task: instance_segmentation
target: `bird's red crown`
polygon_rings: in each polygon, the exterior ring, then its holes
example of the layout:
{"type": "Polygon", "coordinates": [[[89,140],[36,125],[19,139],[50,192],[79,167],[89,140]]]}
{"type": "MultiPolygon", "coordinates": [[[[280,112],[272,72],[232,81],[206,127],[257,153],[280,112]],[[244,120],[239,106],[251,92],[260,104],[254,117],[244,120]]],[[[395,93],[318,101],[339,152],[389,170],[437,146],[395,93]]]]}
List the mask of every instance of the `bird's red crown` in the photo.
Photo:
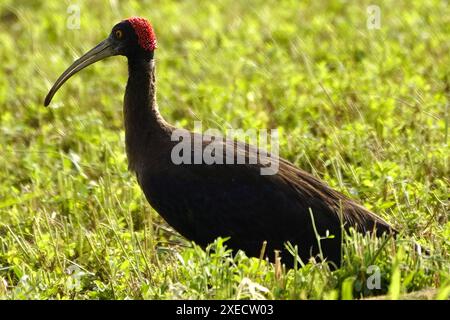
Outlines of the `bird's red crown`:
{"type": "Polygon", "coordinates": [[[138,43],[144,50],[151,51],[155,50],[157,47],[156,35],[155,34],[152,26],[149,21],[143,18],[137,17],[132,17],[127,19],[133,28],[138,38],[138,43]]]}

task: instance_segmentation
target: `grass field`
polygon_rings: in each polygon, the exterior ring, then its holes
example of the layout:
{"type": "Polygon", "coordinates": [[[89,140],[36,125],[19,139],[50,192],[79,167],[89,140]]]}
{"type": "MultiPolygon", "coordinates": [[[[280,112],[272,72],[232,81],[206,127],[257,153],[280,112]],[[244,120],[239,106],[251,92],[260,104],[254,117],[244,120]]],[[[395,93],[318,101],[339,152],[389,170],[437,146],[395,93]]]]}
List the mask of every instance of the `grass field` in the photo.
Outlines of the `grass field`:
{"type": "Polygon", "coordinates": [[[432,289],[431,299],[447,299],[450,292],[450,203],[449,131],[450,113],[450,18],[448,1],[273,1],[114,1],[25,1],[1,0],[0,13],[0,298],[5,299],[249,299],[354,299],[382,294],[395,299],[409,292],[432,289]],[[95,64],[74,77],[58,92],[50,108],[43,108],[43,99],[55,79],[72,61],[105,38],[114,24],[132,14],[148,18],[153,24],[158,38],[157,61],[158,96],[161,112],[170,123],[192,130],[194,121],[202,119],[204,128],[279,128],[281,155],[367,206],[403,232],[398,239],[372,239],[354,235],[346,238],[343,268],[332,272],[327,262],[305,261],[305,267],[287,271],[281,267],[240,254],[232,255],[221,238],[205,252],[175,233],[147,203],[133,175],[127,170],[122,113],[122,101],[127,75],[126,59],[120,56],[95,64]],[[380,29],[367,28],[367,6],[377,4],[381,11],[380,29]],[[430,256],[418,255],[412,248],[413,239],[431,250],[430,256]],[[77,7],[80,11],[80,28],[73,25],[77,7]]]}

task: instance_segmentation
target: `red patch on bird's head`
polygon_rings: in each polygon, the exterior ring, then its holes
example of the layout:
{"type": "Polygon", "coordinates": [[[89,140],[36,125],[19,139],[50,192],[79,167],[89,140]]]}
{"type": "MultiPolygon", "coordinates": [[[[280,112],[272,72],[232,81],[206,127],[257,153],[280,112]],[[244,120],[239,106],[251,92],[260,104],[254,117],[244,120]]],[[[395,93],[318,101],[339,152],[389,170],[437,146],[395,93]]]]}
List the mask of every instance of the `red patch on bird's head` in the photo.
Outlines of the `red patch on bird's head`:
{"type": "Polygon", "coordinates": [[[157,47],[157,43],[155,34],[152,26],[149,21],[143,18],[137,17],[132,17],[126,20],[130,23],[134,30],[138,38],[138,43],[144,50],[151,51],[155,50],[157,47]]]}

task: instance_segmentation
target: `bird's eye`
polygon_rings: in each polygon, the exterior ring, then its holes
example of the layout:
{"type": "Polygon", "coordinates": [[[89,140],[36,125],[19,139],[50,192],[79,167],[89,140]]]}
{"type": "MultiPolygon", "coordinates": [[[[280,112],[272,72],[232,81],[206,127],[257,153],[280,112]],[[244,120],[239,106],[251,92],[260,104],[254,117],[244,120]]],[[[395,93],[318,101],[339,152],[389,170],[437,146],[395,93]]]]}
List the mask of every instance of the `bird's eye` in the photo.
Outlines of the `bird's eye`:
{"type": "Polygon", "coordinates": [[[116,30],[114,33],[114,34],[117,40],[118,38],[119,40],[123,38],[123,31],[121,30],[116,30]]]}

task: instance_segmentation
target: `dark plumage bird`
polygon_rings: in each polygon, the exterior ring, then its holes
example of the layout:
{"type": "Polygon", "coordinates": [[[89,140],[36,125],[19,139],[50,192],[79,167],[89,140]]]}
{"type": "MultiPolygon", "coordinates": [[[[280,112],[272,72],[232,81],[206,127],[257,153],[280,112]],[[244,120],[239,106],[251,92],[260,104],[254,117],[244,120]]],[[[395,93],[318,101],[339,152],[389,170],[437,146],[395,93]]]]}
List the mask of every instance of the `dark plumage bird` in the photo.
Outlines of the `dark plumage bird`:
{"type": "MultiPolygon", "coordinates": [[[[243,154],[248,158],[252,151],[261,157],[256,164],[211,164],[174,164],[170,154],[178,141],[172,141],[171,136],[176,128],[167,123],[160,114],[157,106],[154,52],[156,48],[156,38],[151,24],[146,19],[134,17],[123,21],[114,26],[109,37],[72,64],[58,79],[45,99],[46,107],[63,83],[78,71],[95,62],[110,56],[123,55],[128,58],[129,76],[124,99],[124,116],[126,135],[126,148],[130,169],[136,173],[138,182],[151,205],[178,233],[204,247],[218,237],[230,237],[227,245],[236,250],[241,249],[251,256],[259,256],[263,242],[267,241],[266,253],[273,257],[273,250],[282,250],[282,261],[291,267],[293,262],[292,256],[285,249],[286,241],[299,247],[299,255],[304,261],[320,252],[316,232],[321,236],[331,233],[334,237],[320,241],[323,256],[339,265],[341,260],[341,229],[348,230],[351,226],[360,232],[374,232],[377,236],[395,231],[386,222],[354,201],[329,187],[323,182],[298,168],[288,161],[280,158],[278,173],[271,175],[260,175],[269,155],[259,154],[259,150],[246,144],[228,140],[218,142],[234,148],[235,154],[243,154]]],[[[192,158],[195,152],[202,152],[210,142],[199,134],[185,131],[187,137],[202,139],[200,144],[193,144],[190,150],[192,158]]]]}

